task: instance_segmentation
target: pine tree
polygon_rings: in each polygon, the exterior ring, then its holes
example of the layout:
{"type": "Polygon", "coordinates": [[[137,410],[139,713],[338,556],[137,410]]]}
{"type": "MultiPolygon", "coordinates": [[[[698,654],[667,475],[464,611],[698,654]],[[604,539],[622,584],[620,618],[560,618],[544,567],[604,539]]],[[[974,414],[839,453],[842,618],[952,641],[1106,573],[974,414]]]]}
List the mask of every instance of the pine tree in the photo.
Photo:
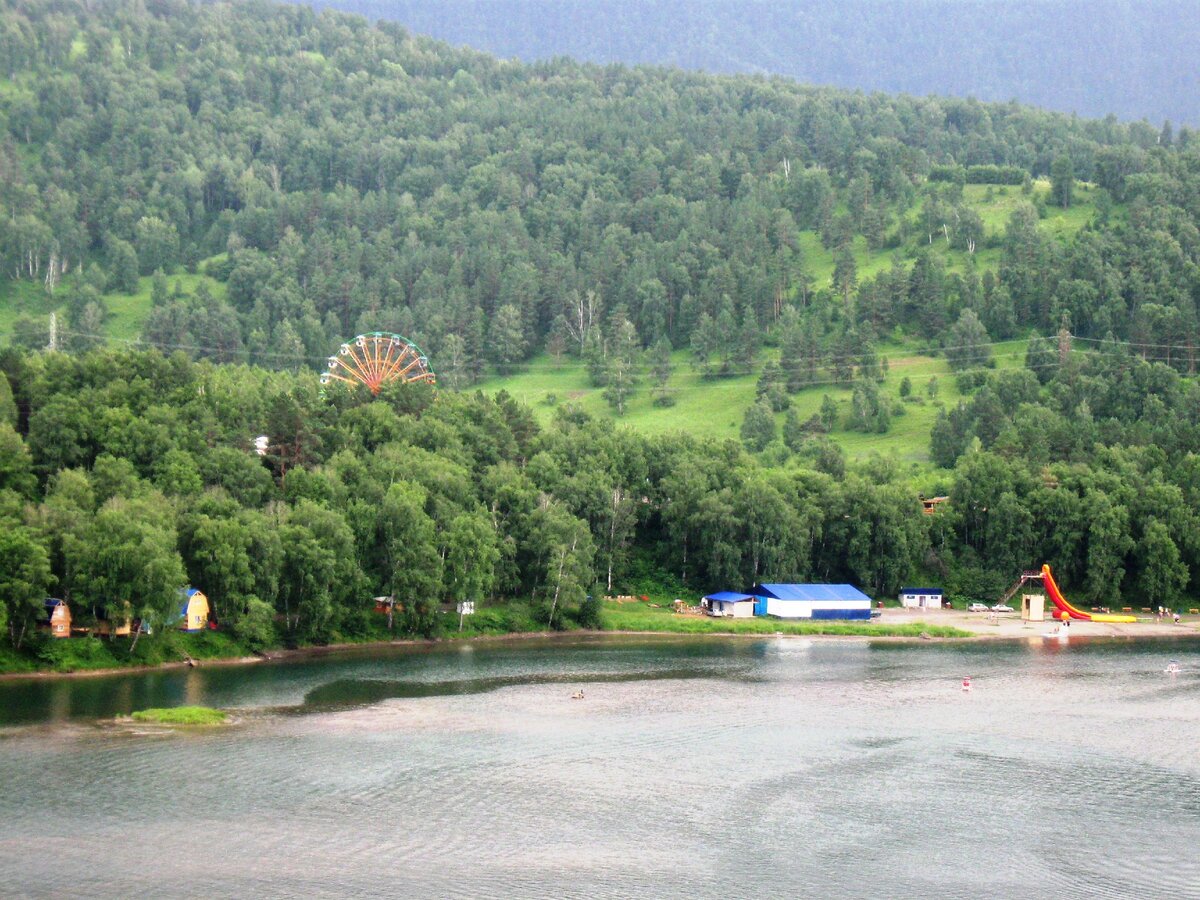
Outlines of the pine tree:
{"type": "Polygon", "coordinates": [[[654,384],[654,405],[661,407],[666,407],[674,405],[675,399],[668,386],[672,374],[671,345],[666,336],[660,337],[650,350],[651,361],[650,366],[651,378],[654,384]]]}
{"type": "Polygon", "coordinates": [[[617,317],[613,323],[606,369],[604,397],[618,415],[623,415],[637,384],[637,368],[640,346],[634,326],[624,315],[623,311],[619,311],[617,317]]]}
{"type": "Polygon", "coordinates": [[[161,268],[155,271],[152,278],[151,297],[152,305],[156,307],[165,306],[169,299],[167,280],[161,268]]]}
{"type": "Polygon", "coordinates": [[[964,309],[960,315],[959,320],[948,332],[945,354],[951,368],[957,370],[985,366],[991,358],[991,352],[989,335],[978,317],[972,310],[964,309]]]}
{"type": "Polygon", "coordinates": [[[1074,172],[1071,158],[1064,154],[1059,154],[1052,163],[1051,172],[1051,202],[1055,205],[1065,209],[1070,208],[1073,202],[1074,180],[1074,172]]]}
{"type": "Polygon", "coordinates": [[[720,338],[716,323],[707,313],[702,313],[691,338],[691,345],[695,364],[705,377],[709,377],[713,370],[713,358],[716,354],[720,346],[720,338]]]}
{"type": "Polygon", "coordinates": [[[835,262],[835,266],[832,279],[834,289],[847,300],[857,284],[857,269],[851,246],[846,244],[839,249],[835,262]]]}
{"type": "Polygon", "coordinates": [[[489,337],[489,348],[491,357],[501,375],[510,374],[516,368],[516,363],[523,359],[526,345],[520,311],[513,305],[504,305],[498,309],[492,321],[489,337]]]}

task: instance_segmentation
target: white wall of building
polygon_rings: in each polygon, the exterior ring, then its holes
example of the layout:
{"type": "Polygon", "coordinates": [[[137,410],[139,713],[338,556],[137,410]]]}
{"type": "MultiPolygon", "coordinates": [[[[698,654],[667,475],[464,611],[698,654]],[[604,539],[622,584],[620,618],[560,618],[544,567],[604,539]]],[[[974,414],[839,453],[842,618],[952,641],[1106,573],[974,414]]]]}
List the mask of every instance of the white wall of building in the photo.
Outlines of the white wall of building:
{"type": "Polygon", "coordinates": [[[752,618],[754,603],[751,601],[731,602],[725,601],[712,601],[713,614],[719,616],[738,618],[752,618]]]}
{"type": "Polygon", "coordinates": [[[905,593],[900,596],[902,606],[908,608],[932,608],[936,609],[941,608],[943,594],[933,594],[905,593]]]}
{"type": "Polygon", "coordinates": [[[767,615],[785,618],[812,618],[814,610],[870,610],[870,600],[833,600],[825,601],[785,600],[774,598],[767,598],[767,615]]]}

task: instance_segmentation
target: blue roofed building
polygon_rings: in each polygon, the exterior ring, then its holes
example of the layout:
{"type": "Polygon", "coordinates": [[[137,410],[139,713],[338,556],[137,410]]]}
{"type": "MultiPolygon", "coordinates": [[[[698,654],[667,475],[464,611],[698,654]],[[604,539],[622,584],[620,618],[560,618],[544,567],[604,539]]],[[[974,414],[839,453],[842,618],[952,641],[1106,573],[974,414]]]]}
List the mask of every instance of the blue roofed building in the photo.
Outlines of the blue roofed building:
{"type": "Polygon", "coordinates": [[[703,604],[709,615],[719,617],[749,618],[754,615],[755,597],[751,595],[727,591],[722,591],[703,597],[703,604]]]}
{"type": "Polygon", "coordinates": [[[754,612],[755,616],[774,616],[782,618],[832,619],[854,619],[869,620],[871,616],[871,598],[850,584],[757,584],[750,590],[755,599],[754,612]]]}

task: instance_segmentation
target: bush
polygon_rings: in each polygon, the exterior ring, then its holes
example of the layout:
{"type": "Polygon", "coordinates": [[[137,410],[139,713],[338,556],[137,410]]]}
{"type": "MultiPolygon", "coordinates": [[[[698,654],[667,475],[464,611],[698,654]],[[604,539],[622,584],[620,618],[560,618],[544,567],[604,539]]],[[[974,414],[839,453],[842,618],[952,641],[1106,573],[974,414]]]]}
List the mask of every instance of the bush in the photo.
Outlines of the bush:
{"type": "Polygon", "coordinates": [[[428,601],[418,600],[411,603],[406,603],[402,612],[394,619],[399,630],[405,633],[431,639],[437,637],[443,626],[442,618],[438,613],[436,605],[428,601]]]}
{"type": "Polygon", "coordinates": [[[987,382],[988,374],[986,370],[982,369],[972,369],[961,372],[956,376],[956,380],[958,388],[961,393],[969,393],[981,387],[987,382]]]}
{"type": "Polygon", "coordinates": [[[576,615],[576,620],[580,627],[587,629],[598,630],[602,628],[602,602],[597,594],[591,594],[580,605],[576,615]]]}
{"type": "Polygon", "coordinates": [[[59,639],[42,636],[36,646],[36,655],[41,665],[62,672],[107,668],[118,666],[120,661],[113,655],[107,642],[94,637],[59,639]]]}
{"type": "Polygon", "coordinates": [[[246,654],[246,648],[231,632],[206,630],[197,633],[179,634],[174,659],[178,660],[185,655],[198,659],[214,659],[235,658],[246,654]]]}

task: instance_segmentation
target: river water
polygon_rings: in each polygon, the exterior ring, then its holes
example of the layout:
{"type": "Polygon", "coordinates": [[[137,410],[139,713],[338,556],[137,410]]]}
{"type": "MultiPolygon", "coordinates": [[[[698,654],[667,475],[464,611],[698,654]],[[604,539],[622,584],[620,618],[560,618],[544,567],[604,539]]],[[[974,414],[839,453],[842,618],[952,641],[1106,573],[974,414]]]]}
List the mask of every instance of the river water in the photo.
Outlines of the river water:
{"type": "Polygon", "coordinates": [[[1200,897],[1200,642],[1075,641],[1068,647],[1019,642],[904,644],[809,640],[628,637],[346,653],[289,662],[88,679],[0,683],[0,896],[469,897],[1200,897]],[[113,723],[112,716],[139,708],[187,703],[235,709],[235,725],[199,731],[156,732],[113,723]],[[1172,657],[1184,666],[1177,676],[1163,672],[1172,657]]]}

